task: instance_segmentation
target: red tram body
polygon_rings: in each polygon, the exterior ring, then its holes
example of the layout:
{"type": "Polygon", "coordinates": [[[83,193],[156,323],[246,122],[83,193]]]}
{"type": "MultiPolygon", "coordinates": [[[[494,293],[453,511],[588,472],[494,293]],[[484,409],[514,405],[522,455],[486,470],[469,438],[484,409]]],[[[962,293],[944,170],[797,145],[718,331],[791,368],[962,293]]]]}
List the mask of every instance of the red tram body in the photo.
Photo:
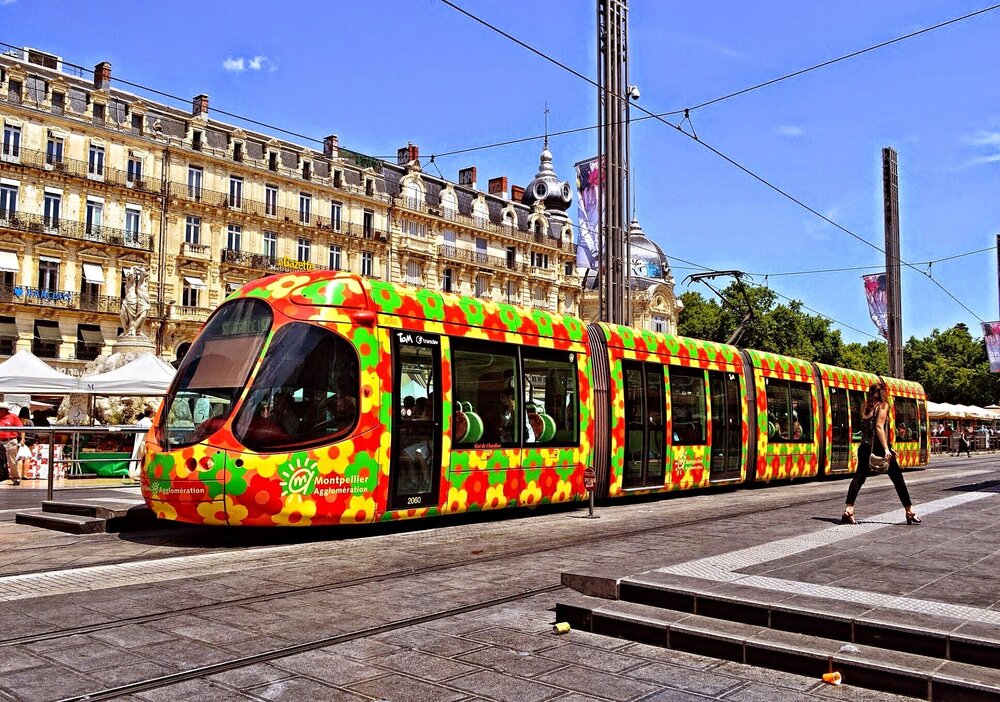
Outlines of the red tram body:
{"type": "MultiPolygon", "coordinates": [[[[572,317],[325,271],[274,276],[250,282],[215,311],[184,360],[150,432],[141,484],[145,500],[159,517],[194,523],[264,526],[361,523],[586,499],[583,471],[594,468],[599,498],[854,472],[861,397],[876,376],[736,347],[600,323],[588,325],[572,317]]],[[[890,379],[890,433],[905,467],[928,463],[926,398],[919,384],[890,379]]]]}

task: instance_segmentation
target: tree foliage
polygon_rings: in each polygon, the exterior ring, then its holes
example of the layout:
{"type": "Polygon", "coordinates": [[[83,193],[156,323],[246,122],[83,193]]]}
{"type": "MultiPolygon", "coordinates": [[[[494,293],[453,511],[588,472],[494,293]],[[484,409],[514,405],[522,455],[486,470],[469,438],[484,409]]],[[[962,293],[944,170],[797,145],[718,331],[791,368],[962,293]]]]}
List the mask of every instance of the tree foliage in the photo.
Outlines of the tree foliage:
{"type": "MultiPolygon", "coordinates": [[[[887,344],[881,340],[844,344],[840,333],[826,318],[807,313],[798,301],[779,305],[777,295],[766,287],[748,287],[746,291],[755,316],[737,343],[741,346],[884,375],[888,373],[887,344]]],[[[910,338],[904,348],[904,369],[906,378],[921,383],[932,401],[984,406],[1000,400],[1000,375],[990,373],[983,339],[974,338],[966,325],[960,323],[942,332],[936,329],[925,339],[910,338]]],[[[678,334],[725,343],[739,324],[747,309],[747,303],[736,282],[721,291],[727,304],[721,305],[714,299],[707,299],[697,292],[684,292],[680,298],[684,305],[678,323],[678,334]]]]}

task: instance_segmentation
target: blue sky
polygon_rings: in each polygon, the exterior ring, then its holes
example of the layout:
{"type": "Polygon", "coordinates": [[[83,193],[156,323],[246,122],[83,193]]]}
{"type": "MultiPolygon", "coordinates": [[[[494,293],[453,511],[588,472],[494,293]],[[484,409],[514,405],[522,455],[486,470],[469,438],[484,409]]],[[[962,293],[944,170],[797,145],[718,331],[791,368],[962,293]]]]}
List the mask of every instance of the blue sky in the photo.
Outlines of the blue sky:
{"type": "MultiPolygon", "coordinates": [[[[85,0],[0,0],[0,42],[45,49],[86,67],[108,59],[115,76],[188,98],[208,92],[213,106],[317,138],[336,133],[345,148],[388,158],[409,141],[419,145],[426,169],[456,180],[459,168],[477,166],[480,187],[499,174],[525,186],[537,170],[541,141],[441,157],[428,167],[428,156],[543,133],[543,106],[548,105],[551,132],[595,124],[596,88],[434,0],[221,3],[175,0],[171,4],[85,0]]],[[[691,117],[698,137],[858,235],[883,246],[881,147],[899,150],[902,258],[919,263],[993,246],[1000,227],[1000,107],[994,69],[1000,10],[695,111],[691,117]]],[[[691,3],[672,0],[632,0],[630,11],[631,81],[641,88],[640,105],[657,113],[690,106],[987,6],[989,0],[784,1],[691,3]]],[[[636,208],[643,229],[668,253],[679,283],[689,272],[678,259],[761,274],[821,268],[883,265],[883,256],[765,187],[674,129],[650,120],[633,125],[636,208]]],[[[588,76],[596,76],[595,3],[590,0],[549,0],[539,3],[457,0],[459,5],[588,76]]],[[[850,272],[767,278],[774,289],[861,331],[872,333],[858,270],[850,272]]],[[[922,336],[962,321],[979,336],[977,321],[924,276],[909,269],[903,275],[904,336],[922,336]]],[[[933,276],[985,321],[999,318],[995,251],[934,264],[933,276]]],[[[572,182],[572,165],[597,151],[594,131],[551,139],[557,173],[572,182]]],[[[838,324],[848,341],[866,341],[871,337],[838,324]]]]}

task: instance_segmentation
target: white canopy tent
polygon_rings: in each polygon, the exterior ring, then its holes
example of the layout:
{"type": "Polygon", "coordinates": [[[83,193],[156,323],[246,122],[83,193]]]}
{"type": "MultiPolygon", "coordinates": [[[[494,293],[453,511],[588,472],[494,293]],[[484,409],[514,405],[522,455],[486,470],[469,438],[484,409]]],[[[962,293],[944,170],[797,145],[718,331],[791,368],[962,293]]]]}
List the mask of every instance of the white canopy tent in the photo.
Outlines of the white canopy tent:
{"type": "Polygon", "coordinates": [[[947,418],[956,419],[967,419],[996,420],[1000,417],[997,413],[977,406],[955,405],[947,403],[941,403],[927,402],[928,416],[933,419],[943,419],[947,418]]]}
{"type": "Polygon", "coordinates": [[[78,392],[78,379],[55,370],[27,350],[22,349],[0,364],[0,394],[49,395],[62,395],[78,392]]]}
{"type": "Polygon", "coordinates": [[[165,394],[176,372],[174,368],[153,354],[146,354],[127,364],[108,372],[81,378],[77,392],[82,394],[109,395],[152,396],[165,394]]]}

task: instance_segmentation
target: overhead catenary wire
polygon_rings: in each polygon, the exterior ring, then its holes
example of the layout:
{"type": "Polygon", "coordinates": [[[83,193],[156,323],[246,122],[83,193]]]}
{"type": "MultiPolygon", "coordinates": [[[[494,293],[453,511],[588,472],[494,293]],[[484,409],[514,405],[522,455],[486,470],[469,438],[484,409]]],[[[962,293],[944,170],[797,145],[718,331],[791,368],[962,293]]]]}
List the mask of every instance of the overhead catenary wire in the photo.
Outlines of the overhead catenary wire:
{"type": "MultiPolygon", "coordinates": [[[[681,133],[767,187],[850,236],[886,255],[886,251],[877,245],[836,222],[768,180],[706,142],[697,136],[684,130],[680,124],[674,123],[640,105],[633,104],[634,108],[681,133]]],[[[539,50],[529,45],[490,23],[460,7],[450,0],[439,0],[444,4],[548,61],[602,90],[601,86],[590,78],[539,50]]],[[[950,298],[980,322],[985,321],[928,273],[917,268],[912,264],[900,259],[900,264],[908,267],[927,277],[950,298]]],[[[629,99],[618,95],[612,95],[609,90],[603,89],[612,99],[629,99]]],[[[996,5],[983,11],[989,11],[1000,6],[996,5]]],[[[683,113],[689,116],[687,112],[682,110],[683,113]]]]}

